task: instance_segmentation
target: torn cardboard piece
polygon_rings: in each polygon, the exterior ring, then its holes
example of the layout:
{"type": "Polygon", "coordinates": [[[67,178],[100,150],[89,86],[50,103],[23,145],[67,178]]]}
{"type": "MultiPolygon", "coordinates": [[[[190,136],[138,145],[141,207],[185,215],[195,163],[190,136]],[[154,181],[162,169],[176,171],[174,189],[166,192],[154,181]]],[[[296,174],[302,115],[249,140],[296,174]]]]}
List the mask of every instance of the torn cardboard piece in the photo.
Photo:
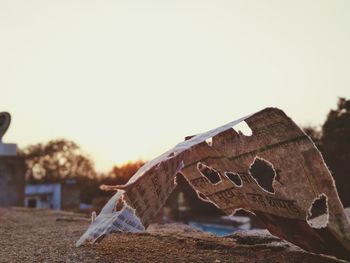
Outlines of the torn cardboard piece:
{"type": "Polygon", "coordinates": [[[338,196],[333,179],[320,153],[307,135],[288,117],[280,109],[269,108],[210,131],[192,137],[155,159],[144,165],[130,180],[126,185],[109,188],[119,191],[111,199],[77,243],[77,247],[87,241],[94,242],[109,233],[121,231],[135,232],[144,230],[151,222],[176,186],[175,179],[177,173],[183,174],[202,200],[212,203],[229,215],[240,209],[251,211],[265,223],[267,229],[274,235],[291,242],[304,249],[311,252],[333,255],[343,259],[350,259],[350,224],[338,196]],[[235,126],[244,121],[252,131],[252,135],[235,130],[235,126]]]}

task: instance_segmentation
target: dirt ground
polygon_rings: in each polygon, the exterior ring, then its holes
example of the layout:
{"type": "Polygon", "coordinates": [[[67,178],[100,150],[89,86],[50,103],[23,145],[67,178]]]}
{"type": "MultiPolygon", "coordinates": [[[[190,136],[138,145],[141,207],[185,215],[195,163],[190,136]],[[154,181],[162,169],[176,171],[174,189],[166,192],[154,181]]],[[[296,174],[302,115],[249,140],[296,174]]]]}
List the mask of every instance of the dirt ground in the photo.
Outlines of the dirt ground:
{"type": "Polygon", "coordinates": [[[75,243],[88,226],[90,220],[83,215],[66,212],[36,209],[18,208],[0,208],[0,262],[211,262],[215,263],[226,262],[342,262],[334,258],[308,253],[287,242],[281,240],[265,233],[255,233],[251,232],[238,234],[222,238],[201,232],[180,224],[158,225],[151,226],[147,232],[135,234],[124,233],[109,235],[99,243],[94,245],[85,245],[76,249],[75,243]]]}

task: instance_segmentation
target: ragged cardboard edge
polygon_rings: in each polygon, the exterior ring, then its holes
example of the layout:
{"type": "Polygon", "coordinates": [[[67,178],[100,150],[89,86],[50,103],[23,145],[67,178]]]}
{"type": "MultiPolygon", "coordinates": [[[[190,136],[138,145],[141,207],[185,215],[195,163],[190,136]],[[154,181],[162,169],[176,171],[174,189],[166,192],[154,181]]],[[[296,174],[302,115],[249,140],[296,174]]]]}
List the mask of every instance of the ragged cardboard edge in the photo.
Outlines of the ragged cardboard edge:
{"type": "Polygon", "coordinates": [[[117,186],[121,189],[128,188],[139,179],[142,175],[155,166],[159,164],[163,161],[167,159],[171,158],[190,148],[211,138],[226,130],[230,129],[254,114],[251,114],[244,117],[234,121],[215,129],[213,129],[207,132],[192,136],[191,138],[182,142],[178,144],[173,148],[167,151],[161,155],[154,159],[148,162],[137,171],[130,179],[127,184],[117,186]]]}
{"type": "Polygon", "coordinates": [[[328,196],[323,193],[318,196],[318,197],[314,199],[308,210],[306,220],[310,227],[317,229],[321,229],[327,227],[327,226],[329,222],[329,217],[328,196]],[[316,216],[314,215],[315,211],[313,211],[314,209],[317,205],[320,207],[316,208],[319,210],[317,215],[316,216]]]}
{"type": "Polygon", "coordinates": [[[276,181],[277,173],[275,168],[273,164],[267,160],[257,155],[257,156],[254,157],[254,160],[249,167],[249,171],[248,169],[250,175],[257,184],[261,189],[263,191],[267,193],[275,195],[275,190],[274,185],[276,181]],[[263,162],[264,165],[270,167],[273,174],[272,179],[271,177],[271,182],[268,187],[264,187],[259,181],[259,178],[254,176],[252,173],[252,170],[255,163],[259,161],[262,162],[263,162]],[[266,188],[271,188],[271,192],[269,189],[266,188]]]}
{"type": "Polygon", "coordinates": [[[77,248],[86,242],[93,243],[100,241],[108,234],[115,232],[121,231],[132,232],[139,232],[145,230],[139,218],[135,214],[135,210],[123,201],[123,197],[124,191],[118,191],[108,202],[97,217],[92,214],[92,222],[88,229],[76,243],[77,248]],[[118,209],[117,210],[116,206],[121,200],[124,203],[122,208],[118,209]]]}
{"type": "MultiPolygon", "coordinates": [[[[121,189],[117,186],[107,186],[106,185],[102,186],[102,190],[111,191],[116,190],[117,192],[108,202],[101,211],[97,217],[93,219],[91,224],[88,229],[83,235],[76,243],[77,248],[86,242],[90,243],[94,243],[101,240],[104,236],[110,233],[119,231],[124,232],[140,232],[145,230],[145,227],[142,223],[139,216],[137,216],[137,211],[129,201],[125,197],[125,190],[121,189]],[[118,207],[122,203],[124,207],[118,207]]],[[[180,162],[175,171],[174,176],[174,185],[177,186],[176,179],[176,175],[184,166],[183,162],[180,162]]],[[[170,195],[172,191],[167,194],[170,195]]]]}
{"type": "MultiPolygon", "coordinates": [[[[237,124],[253,116],[263,115],[265,113],[269,111],[273,112],[274,111],[282,112],[277,109],[265,109],[265,110],[230,123],[221,127],[199,135],[194,136],[188,140],[179,144],[170,150],[143,166],[130,180],[126,185],[115,187],[122,189],[127,192],[132,188],[135,183],[144,178],[152,175],[147,173],[153,169],[159,167],[164,163],[174,158],[181,156],[181,154],[190,149],[193,149],[200,144],[204,142],[211,147],[212,145],[212,138],[230,129],[237,124]]],[[[119,218],[120,214],[111,214],[109,210],[108,213],[101,212],[101,213],[83,236],[77,243],[77,245],[81,245],[85,241],[96,241],[99,237],[114,231],[111,227],[112,221],[103,220],[106,218],[106,214],[116,220],[119,218]],[[99,218],[101,214],[101,218],[99,218]]],[[[338,210],[340,208],[344,211],[340,211],[342,217],[339,219],[343,229],[349,229],[349,223],[347,217],[342,215],[345,213],[335,190],[335,194],[332,201],[335,201],[338,210]]],[[[134,209],[132,205],[127,202],[126,208],[134,212],[130,218],[133,221],[139,221],[141,226],[138,230],[142,231],[141,228],[145,228],[141,223],[142,219],[137,216],[138,211],[134,209]]],[[[210,200],[202,193],[201,194],[206,198],[201,198],[198,189],[192,185],[190,181],[188,180],[190,184],[197,193],[200,198],[217,206],[215,203],[210,200]]],[[[123,231],[129,231],[128,227],[123,226],[117,229],[123,231]]],[[[234,209],[233,213],[239,209],[248,210],[244,207],[240,208],[238,207],[234,209]]],[[[322,165],[325,165],[322,156],[321,158],[322,165]]],[[[345,247],[349,248],[349,243],[345,243],[345,247]]],[[[169,197],[171,191],[165,194],[169,197]]],[[[176,172],[171,179],[174,180],[176,172]]],[[[290,241],[298,245],[298,242],[290,241]]],[[[108,201],[106,206],[110,206],[108,201]]],[[[334,230],[329,230],[334,234],[334,230]]],[[[339,240],[339,242],[344,242],[344,240],[339,240]]],[[[307,137],[302,131],[300,132],[307,137]]],[[[327,218],[327,225],[328,223],[329,218],[327,218]]],[[[319,151],[313,146],[317,152],[319,151]]],[[[272,183],[276,183],[274,179],[272,183]]],[[[112,202],[116,202],[115,198],[112,202]]],[[[345,233],[346,237],[349,233],[345,233]]],[[[328,169],[326,169],[330,176],[328,169]]],[[[334,180],[333,182],[333,189],[334,187],[334,180]]],[[[340,238],[338,235],[337,239],[340,238]]],[[[273,168],[275,167],[271,164],[273,168]]],[[[254,130],[253,135],[254,137],[254,130]]],[[[299,129],[298,127],[294,124],[299,129]]]]}
{"type": "MultiPolygon", "coordinates": [[[[103,236],[111,232],[109,228],[113,223],[113,217],[118,218],[118,215],[122,212],[117,212],[114,210],[114,206],[127,190],[148,171],[154,167],[160,165],[165,160],[173,157],[197,144],[212,138],[224,130],[231,129],[236,125],[243,121],[251,115],[247,116],[231,122],[216,129],[211,130],[207,132],[193,136],[190,139],[180,143],[171,149],[154,159],[148,162],[139,169],[130,179],[127,184],[123,185],[110,186],[108,185],[103,185],[99,188],[106,191],[118,191],[107,203],[86,231],[76,243],[76,246],[78,247],[86,242],[91,243],[95,242],[103,236]],[[106,224],[107,219],[110,224],[106,224]]],[[[131,204],[127,203],[127,206],[134,211],[134,220],[140,220],[140,225],[145,229],[139,217],[136,215],[137,211],[133,208],[131,204]]],[[[218,207],[215,203],[201,197],[199,191],[196,190],[199,198],[204,201],[209,202],[218,207]]],[[[182,160],[179,165],[180,165],[178,172],[180,172],[185,163],[182,160]]],[[[175,183],[176,174],[174,174],[174,181],[175,183]]]]}

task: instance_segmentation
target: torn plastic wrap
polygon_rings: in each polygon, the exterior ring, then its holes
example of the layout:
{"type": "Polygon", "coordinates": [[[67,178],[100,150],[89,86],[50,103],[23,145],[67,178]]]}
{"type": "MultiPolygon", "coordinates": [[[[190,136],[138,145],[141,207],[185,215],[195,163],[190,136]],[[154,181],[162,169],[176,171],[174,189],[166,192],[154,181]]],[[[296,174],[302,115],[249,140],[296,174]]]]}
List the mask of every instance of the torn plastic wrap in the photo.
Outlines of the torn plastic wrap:
{"type": "Polygon", "coordinates": [[[86,241],[94,242],[109,233],[120,231],[143,231],[152,221],[176,186],[175,179],[177,173],[183,174],[202,200],[212,203],[230,216],[240,209],[250,211],[260,218],[271,233],[311,252],[333,255],[345,259],[350,259],[350,224],[338,196],[333,179],[320,153],[307,135],[288,117],[280,109],[268,108],[261,111],[218,128],[192,137],[155,159],[144,165],[130,180],[126,185],[114,187],[119,190],[107,204],[83,236],[77,241],[78,246],[86,241]],[[234,129],[238,124],[245,121],[252,132],[251,136],[234,129]]]}

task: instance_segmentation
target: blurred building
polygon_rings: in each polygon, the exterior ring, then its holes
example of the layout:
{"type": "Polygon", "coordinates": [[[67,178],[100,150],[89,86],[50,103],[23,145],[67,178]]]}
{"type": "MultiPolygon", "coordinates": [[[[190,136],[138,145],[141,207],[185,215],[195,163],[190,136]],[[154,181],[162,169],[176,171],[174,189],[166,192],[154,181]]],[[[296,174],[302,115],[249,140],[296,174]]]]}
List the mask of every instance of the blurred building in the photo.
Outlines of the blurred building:
{"type": "Polygon", "coordinates": [[[25,207],[38,208],[54,209],[56,210],[60,209],[65,210],[78,210],[80,203],[79,199],[80,195],[80,191],[75,180],[67,180],[63,183],[45,184],[30,184],[26,185],[25,190],[25,207]]]}
{"type": "Polygon", "coordinates": [[[1,112],[0,115],[0,206],[23,206],[24,200],[25,172],[25,162],[23,158],[17,155],[17,144],[6,144],[2,142],[2,138],[9,127],[11,118],[9,114],[5,112],[1,112]]]}
{"type": "Polygon", "coordinates": [[[37,208],[61,209],[61,184],[41,184],[33,185],[29,184],[31,185],[26,185],[25,190],[25,205],[26,207],[37,208]]]}

